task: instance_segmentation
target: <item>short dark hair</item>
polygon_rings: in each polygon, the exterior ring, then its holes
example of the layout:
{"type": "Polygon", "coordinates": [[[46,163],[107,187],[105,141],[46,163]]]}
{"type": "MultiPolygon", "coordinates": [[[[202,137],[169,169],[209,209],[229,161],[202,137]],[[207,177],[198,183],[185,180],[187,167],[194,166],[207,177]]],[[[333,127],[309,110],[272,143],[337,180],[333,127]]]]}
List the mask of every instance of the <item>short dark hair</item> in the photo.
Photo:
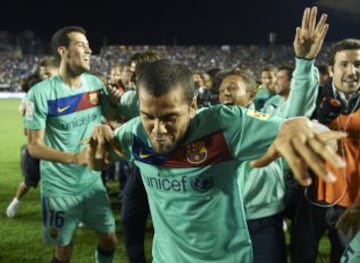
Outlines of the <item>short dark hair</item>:
{"type": "Polygon", "coordinates": [[[57,51],[57,50],[59,46],[63,46],[68,47],[70,43],[70,38],[69,40],[68,34],[72,32],[78,32],[83,34],[86,35],[86,30],[83,28],[79,26],[67,26],[60,29],[56,32],[53,35],[51,41],[51,46],[53,54],[58,61],[60,61],[60,57],[57,51]]]}
{"type": "Polygon", "coordinates": [[[53,57],[44,57],[40,60],[39,65],[41,67],[59,67],[59,65],[58,60],[53,57]]]}
{"type": "Polygon", "coordinates": [[[280,71],[286,71],[286,73],[289,81],[290,80],[292,79],[292,74],[294,70],[295,69],[289,66],[281,66],[277,69],[278,73],[280,71]]]}
{"type": "Polygon", "coordinates": [[[277,68],[277,67],[271,64],[268,64],[261,68],[260,72],[262,73],[263,72],[272,72],[276,73],[278,69],[277,68]]]}
{"type": "Polygon", "coordinates": [[[318,70],[320,74],[325,74],[329,75],[329,70],[327,65],[325,64],[320,64],[318,65],[317,66],[318,70]]]}
{"type": "Polygon", "coordinates": [[[248,68],[235,68],[231,69],[226,69],[218,73],[218,77],[220,81],[220,84],[223,80],[223,79],[227,77],[227,76],[234,75],[241,77],[246,86],[246,90],[251,92],[255,92],[256,88],[256,85],[255,76],[253,72],[253,71],[248,68]]]}
{"type": "Polygon", "coordinates": [[[340,41],[336,43],[335,44],[332,49],[331,51],[329,65],[333,66],[335,63],[335,59],[336,53],[340,52],[344,50],[360,50],[360,40],[348,38],[340,41]]]}
{"type": "Polygon", "coordinates": [[[185,65],[179,62],[167,59],[162,59],[149,64],[143,69],[139,76],[137,83],[139,94],[143,90],[152,95],[156,97],[160,97],[168,93],[174,89],[180,86],[183,90],[184,98],[189,105],[192,103],[194,96],[195,92],[194,85],[192,77],[192,73],[190,69],[185,65]]]}
{"type": "Polygon", "coordinates": [[[158,60],[163,59],[163,57],[161,53],[155,50],[145,50],[147,51],[138,52],[134,53],[130,58],[129,57],[128,64],[130,67],[133,62],[135,63],[135,74],[140,74],[144,67],[149,64],[153,62],[158,60]]]}

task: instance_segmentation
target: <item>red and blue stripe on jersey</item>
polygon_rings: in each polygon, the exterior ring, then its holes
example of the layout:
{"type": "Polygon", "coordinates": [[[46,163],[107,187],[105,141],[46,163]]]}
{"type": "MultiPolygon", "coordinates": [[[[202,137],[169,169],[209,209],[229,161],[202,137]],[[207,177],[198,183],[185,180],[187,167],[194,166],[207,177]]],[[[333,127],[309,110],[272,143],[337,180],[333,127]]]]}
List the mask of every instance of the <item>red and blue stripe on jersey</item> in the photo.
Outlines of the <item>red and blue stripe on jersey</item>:
{"type": "Polygon", "coordinates": [[[82,111],[100,105],[101,95],[101,89],[95,90],[71,96],[55,99],[57,100],[48,100],[48,115],[54,117],[62,116],[76,112],[82,111]]]}
{"type": "Polygon", "coordinates": [[[134,158],[141,162],[165,167],[180,168],[205,166],[216,164],[234,159],[224,137],[224,134],[220,131],[218,131],[200,139],[185,145],[181,145],[179,146],[171,152],[166,154],[161,154],[155,153],[153,149],[142,142],[140,138],[134,135],[133,139],[132,150],[134,158]]]}

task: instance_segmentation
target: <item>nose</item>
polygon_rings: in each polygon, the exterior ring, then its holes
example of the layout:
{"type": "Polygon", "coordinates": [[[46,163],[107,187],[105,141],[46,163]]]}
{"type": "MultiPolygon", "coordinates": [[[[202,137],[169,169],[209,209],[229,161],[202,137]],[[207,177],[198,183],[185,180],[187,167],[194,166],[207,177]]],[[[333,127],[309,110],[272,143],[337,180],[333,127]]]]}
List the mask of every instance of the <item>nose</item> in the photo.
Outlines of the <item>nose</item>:
{"type": "Polygon", "coordinates": [[[165,123],[162,121],[158,119],[156,119],[154,120],[153,133],[154,133],[158,135],[166,133],[167,129],[166,131],[165,123]]]}
{"type": "Polygon", "coordinates": [[[229,96],[231,93],[230,94],[230,89],[229,88],[225,88],[224,90],[224,94],[225,96],[229,96]]]}
{"type": "Polygon", "coordinates": [[[92,50],[89,45],[88,47],[87,45],[87,48],[85,50],[86,53],[92,54],[92,50]]]}
{"type": "Polygon", "coordinates": [[[358,70],[358,68],[353,64],[349,64],[347,68],[347,73],[350,74],[356,74],[356,73],[358,70]]]}

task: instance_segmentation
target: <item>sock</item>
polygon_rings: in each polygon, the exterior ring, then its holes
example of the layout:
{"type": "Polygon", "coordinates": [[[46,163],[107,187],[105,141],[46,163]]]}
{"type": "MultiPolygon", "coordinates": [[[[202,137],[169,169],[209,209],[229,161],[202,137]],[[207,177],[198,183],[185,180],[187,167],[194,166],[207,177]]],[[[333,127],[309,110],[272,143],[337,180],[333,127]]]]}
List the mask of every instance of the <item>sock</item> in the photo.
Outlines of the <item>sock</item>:
{"type": "Polygon", "coordinates": [[[63,262],[59,260],[55,257],[53,257],[50,263],[61,263],[63,262]]]}
{"type": "Polygon", "coordinates": [[[114,250],[109,252],[104,250],[98,246],[96,251],[95,253],[95,257],[96,263],[111,263],[113,262],[114,254],[114,250]]]}
{"type": "Polygon", "coordinates": [[[14,197],[14,200],[13,198],[12,203],[17,204],[19,203],[19,199],[16,197],[14,197]]]}

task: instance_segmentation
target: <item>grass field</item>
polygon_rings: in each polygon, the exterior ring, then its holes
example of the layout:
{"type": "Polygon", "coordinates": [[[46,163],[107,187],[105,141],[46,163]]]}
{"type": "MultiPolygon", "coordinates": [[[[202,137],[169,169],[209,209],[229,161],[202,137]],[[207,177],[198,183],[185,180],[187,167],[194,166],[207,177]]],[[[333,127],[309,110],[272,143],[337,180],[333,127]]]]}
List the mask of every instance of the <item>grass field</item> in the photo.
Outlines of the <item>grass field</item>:
{"type": "MultiPolygon", "coordinates": [[[[42,241],[42,232],[39,189],[32,189],[25,197],[18,210],[17,216],[12,219],[6,217],[5,211],[8,204],[14,196],[17,186],[22,179],[20,171],[20,147],[25,143],[26,139],[23,133],[21,117],[17,110],[19,104],[19,100],[0,100],[0,114],[1,118],[0,133],[0,175],[0,263],[13,263],[17,262],[32,263],[49,263],[52,253],[52,247],[45,245],[42,241]]],[[[96,241],[94,233],[86,229],[78,229],[74,244],[75,244],[72,262],[79,263],[89,263],[94,262],[94,252],[96,241]]],[[[121,228],[119,222],[119,209],[120,205],[115,193],[112,197],[114,211],[117,221],[117,234],[119,241],[117,248],[115,262],[120,263],[127,262],[124,253],[121,237],[121,228]]],[[[151,224],[149,221],[147,231],[147,237],[146,246],[148,262],[151,262],[151,241],[152,233],[151,224]]],[[[324,239],[321,243],[320,254],[322,255],[323,261],[318,260],[318,262],[329,262],[328,254],[329,248],[329,244],[324,239]]],[[[109,185],[114,192],[118,190],[117,182],[109,185]]]]}

